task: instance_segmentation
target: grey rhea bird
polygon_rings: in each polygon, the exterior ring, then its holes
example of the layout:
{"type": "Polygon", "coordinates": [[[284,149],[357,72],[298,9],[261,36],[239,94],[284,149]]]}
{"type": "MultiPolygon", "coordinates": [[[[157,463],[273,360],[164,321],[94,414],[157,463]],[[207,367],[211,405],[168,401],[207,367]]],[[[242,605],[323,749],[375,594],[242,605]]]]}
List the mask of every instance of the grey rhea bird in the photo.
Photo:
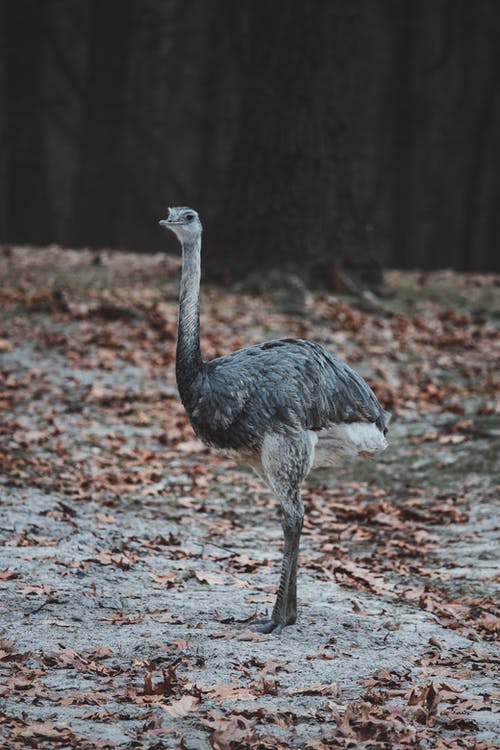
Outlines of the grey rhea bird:
{"type": "Polygon", "coordinates": [[[299,542],[304,514],[300,485],[313,466],[332,464],[342,456],[373,455],[385,449],[388,418],[371,390],[361,376],[318,344],[308,340],[288,338],[249,346],[209,361],[204,361],[200,351],[199,308],[202,227],[197,211],[187,207],[169,208],[168,217],[158,222],[175,233],[182,246],[182,257],[176,359],[176,378],[181,399],[195,432],[208,445],[237,455],[252,466],[266,482],[281,504],[284,539],[284,552],[277,595],[270,619],[258,620],[255,627],[262,632],[281,631],[283,627],[295,623],[297,615],[296,583],[299,542]]]}

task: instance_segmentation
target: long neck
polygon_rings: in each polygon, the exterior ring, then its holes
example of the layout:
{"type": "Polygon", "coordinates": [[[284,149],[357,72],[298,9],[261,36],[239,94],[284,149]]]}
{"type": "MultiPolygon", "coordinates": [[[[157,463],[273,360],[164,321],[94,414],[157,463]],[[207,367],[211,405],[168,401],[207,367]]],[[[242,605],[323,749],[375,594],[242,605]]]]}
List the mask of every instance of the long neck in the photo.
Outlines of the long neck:
{"type": "Polygon", "coordinates": [[[176,377],[179,390],[183,403],[188,396],[190,385],[203,366],[200,347],[199,312],[200,278],[201,272],[201,234],[192,241],[184,243],[182,247],[182,272],[180,286],[179,315],[178,322],[176,360],[176,377]]]}

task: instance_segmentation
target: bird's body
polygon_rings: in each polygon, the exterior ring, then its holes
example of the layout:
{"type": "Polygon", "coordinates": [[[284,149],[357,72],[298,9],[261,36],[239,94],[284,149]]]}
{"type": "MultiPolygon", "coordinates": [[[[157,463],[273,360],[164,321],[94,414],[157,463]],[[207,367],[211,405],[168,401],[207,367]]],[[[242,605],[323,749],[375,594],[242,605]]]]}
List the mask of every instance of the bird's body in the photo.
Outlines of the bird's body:
{"type": "MultiPolygon", "coordinates": [[[[338,425],[373,424],[375,440],[378,432],[383,441],[384,414],[373,393],[358,374],[318,344],[304,339],[285,339],[270,341],[247,347],[204,363],[192,385],[183,396],[183,402],[194,430],[204,442],[216,448],[260,456],[264,434],[275,433],[287,435],[308,431],[325,438],[338,432],[338,425]]],[[[348,446],[348,430],[343,453],[352,455],[355,446],[348,446]]],[[[329,463],[336,461],[336,455],[332,453],[329,463]]],[[[360,446],[360,450],[370,450],[365,446],[360,446]]],[[[354,439],[356,430],[351,430],[354,439]]]]}
{"type": "Polygon", "coordinates": [[[188,208],[174,208],[161,223],[174,231],[183,246],[183,268],[181,281],[176,366],[177,382],[182,401],[195,432],[208,445],[237,455],[251,464],[265,480],[280,501],[284,517],[285,550],[278,595],[271,619],[260,625],[263,631],[279,630],[296,620],[296,574],[299,538],[303,517],[300,489],[302,481],[313,466],[329,464],[345,456],[374,455],[386,447],[387,417],[370,388],[357,373],[318,344],[308,340],[294,339],[273,340],[241,349],[207,362],[201,358],[199,335],[199,306],[201,226],[196,212],[188,208]]]}

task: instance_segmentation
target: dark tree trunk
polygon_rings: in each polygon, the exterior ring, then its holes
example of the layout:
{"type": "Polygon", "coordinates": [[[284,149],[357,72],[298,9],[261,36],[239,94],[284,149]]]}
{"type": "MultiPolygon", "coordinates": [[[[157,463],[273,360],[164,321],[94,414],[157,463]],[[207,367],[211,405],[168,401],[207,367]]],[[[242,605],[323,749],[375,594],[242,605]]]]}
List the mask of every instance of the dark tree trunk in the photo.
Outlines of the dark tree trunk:
{"type": "Polygon", "coordinates": [[[352,262],[358,272],[371,267],[372,257],[390,266],[490,270],[499,268],[500,118],[500,0],[209,0],[0,0],[0,241],[126,247],[145,251],[176,248],[175,239],[163,236],[156,222],[168,205],[195,205],[206,224],[204,266],[212,277],[225,278],[269,265],[300,272],[309,282],[352,262]]]}
{"type": "Polygon", "coordinates": [[[5,239],[21,243],[46,244],[52,240],[52,220],[45,149],[43,109],[44,33],[46,5],[42,0],[15,0],[4,3],[5,21],[5,179],[5,239]]]}
{"type": "Polygon", "coordinates": [[[477,105],[471,125],[470,140],[470,166],[465,193],[465,204],[467,216],[466,229],[461,242],[461,256],[457,265],[466,270],[480,270],[484,267],[500,269],[499,235],[491,232],[493,217],[498,216],[498,204],[500,197],[498,190],[498,176],[500,169],[500,59],[499,35],[489,25],[493,21],[492,6],[487,3],[476,9],[477,16],[472,51],[466,58],[476,60],[476,67],[468,70],[467,81],[470,91],[477,90],[477,105]],[[496,263],[491,263],[488,256],[496,259],[496,263]]]}
{"type": "Polygon", "coordinates": [[[219,194],[220,190],[225,153],[232,144],[227,142],[227,121],[236,118],[239,106],[239,86],[241,82],[241,59],[237,46],[238,17],[243,15],[241,6],[232,0],[220,0],[217,4],[209,3],[206,8],[203,28],[205,39],[217,41],[209,46],[204,65],[199,65],[200,79],[200,113],[197,163],[195,173],[196,203],[201,206],[209,194],[219,194]],[[227,60],[232,60],[232,67],[228,69],[227,60]]]}
{"type": "Polygon", "coordinates": [[[413,166],[414,151],[413,136],[413,113],[414,87],[413,83],[414,11],[414,3],[396,3],[394,10],[394,26],[390,33],[394,51],[393,63],[391,67],[393,77],[389,86],[387,107],[385,111],[392,126],[392,200],[390,208],[391,226],[390,264],[406,267],[412,266],[415,260],[411,251],[413,166]]]}
{"type": "Polygon", "coordinates": [[[76,246],[89,245],[97,247],[114,245],[124,179],[123,131],[125,126],[125,104],[128,58],[131,33],[132,0],[93,0],[92,5],[88,73],[84,104],[84,110],[72,234],[72,241],[76,246]]]}
{"type": "Polygon", "coordinates": [[[242,72],[243,97],[240,124],[225,194],[221,198],[214,234],[207,238],[208,248],[204,262],[212,275],[223,276],[235,269],[245,272],[264,265],[303,264],[306,258],[328,254],[335,237],[334,233],[337,198],[334,189],[334,165],[326,127],[324,70],[321,64],[326,44],[322,40],[322,12],[330,3],[288,0],[269,4],[253,3],[248,6],[250,24],[247,55],[242,72]]]}

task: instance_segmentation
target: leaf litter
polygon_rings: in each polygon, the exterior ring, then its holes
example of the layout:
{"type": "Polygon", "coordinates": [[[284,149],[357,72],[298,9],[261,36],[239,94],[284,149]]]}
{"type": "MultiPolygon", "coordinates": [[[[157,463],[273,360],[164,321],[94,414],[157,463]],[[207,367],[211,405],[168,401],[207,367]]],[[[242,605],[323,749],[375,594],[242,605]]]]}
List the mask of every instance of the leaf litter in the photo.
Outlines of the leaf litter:
{"type": "Polygon", "coordinates": [[[299,570],[299,622],[278,637],[256,634],[249,628],[254,618],[272,605],[281,553],[281,535],[275,501],[249,471],[207,451],[193,436],[177,398],[173,373],[179,264],[176,258],[102,252],[97,266],[92,253],[45,249],[11,248],[0,256],[2,276],[0,327],[2,422],[0,500],[0,742],[7,748],[220,748],[422,748],[491,750],[499,733],[497,677],[500,665],[495,645],[499,635],[497,542],[495,523],[500,417],[498,412],[499,328],[493,301],[500,282],[495,276],[430,274],[422,281],[402,272],[388,272],[384,315],[359,309],[356,300],[320,293],[312,296],[305,316],[277,313],[270,299],[213,288],[204,289],[202,328],[206,357],[277,335],[313,337],[341,355],[370,380],[386,408],[394,411],[390,448],[381,459],[313,473],[304,487],[306,514],[299,570]]]}

